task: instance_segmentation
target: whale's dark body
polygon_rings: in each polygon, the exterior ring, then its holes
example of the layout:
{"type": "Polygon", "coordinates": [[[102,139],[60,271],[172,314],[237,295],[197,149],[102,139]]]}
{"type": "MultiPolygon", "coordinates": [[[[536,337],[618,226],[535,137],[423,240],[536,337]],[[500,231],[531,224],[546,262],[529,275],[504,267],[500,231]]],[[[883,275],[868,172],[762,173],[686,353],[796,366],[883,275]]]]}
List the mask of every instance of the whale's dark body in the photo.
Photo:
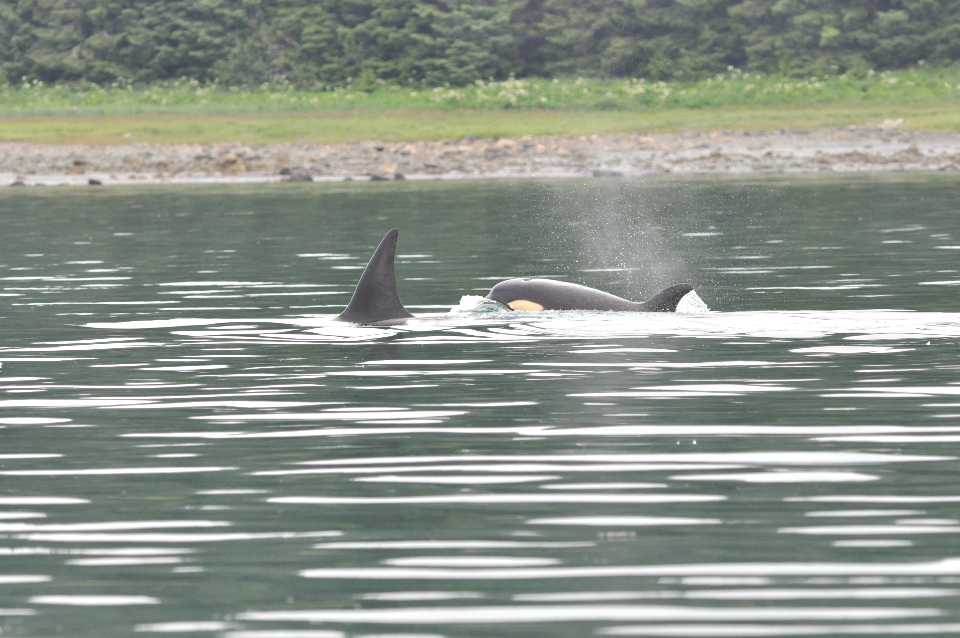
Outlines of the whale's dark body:
{"type": "Polygon", "coordinates": [[[546,310],[588,310],[654,312],[674,312],[680,300],[694,289],[692,285],[684,283],[672,285],[645,302],[633,302],[611,294],[581,285],[548,279],[524,278],[508,280],[495,285],[486,298],[499,302],[515,310],[537,311],[546,310]]]}
{"type": "MultiPolygon", "coordinates": [[[[548,279],[523,278],[508,280],[495,285],[486,297],[514,310],[531,311],[554,310],[586,310],[652,312],[674,312],[680,300],[694,289],[692,285],[683,283],[670,286],[644,302],[633,302],[589,287],[548,279]]],[[[363,272],[348,306],[336,319],[352,323],[381,325],[400,323],[414,316],[404,308],[397,291],[394,264],[399,229],[391,229],[383,239],[363,272]]]]}

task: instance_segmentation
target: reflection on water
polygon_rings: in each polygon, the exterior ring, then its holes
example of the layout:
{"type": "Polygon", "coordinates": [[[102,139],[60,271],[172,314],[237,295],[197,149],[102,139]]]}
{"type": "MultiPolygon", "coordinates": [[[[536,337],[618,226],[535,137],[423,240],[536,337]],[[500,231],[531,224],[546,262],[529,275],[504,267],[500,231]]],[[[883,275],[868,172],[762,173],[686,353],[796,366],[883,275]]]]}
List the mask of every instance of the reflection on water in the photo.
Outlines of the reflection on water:
{"type": "Polygon", "coordinates": [[[4,193],[0,295],[4,299],[0,386],[0,633],[35,636],[211,635],[238,638],[519,635],[709,636],[958,635],[960,499],[956,486],[960,436],[960,311],[951,292],[957,284],[954,177],[905,178],[901,181],[835,180],[574,183],[329,185],[4,193]],[[548,275],[639,299],[679,279],[694,282],[700,295],[678,314],[512,312],[476,303],[497,279],[548,275]],[[402,228],[397,268],[401,295],[418,318],[397,327],[357,326],[335,322],[373,245],[392,225],[402,228]]]}

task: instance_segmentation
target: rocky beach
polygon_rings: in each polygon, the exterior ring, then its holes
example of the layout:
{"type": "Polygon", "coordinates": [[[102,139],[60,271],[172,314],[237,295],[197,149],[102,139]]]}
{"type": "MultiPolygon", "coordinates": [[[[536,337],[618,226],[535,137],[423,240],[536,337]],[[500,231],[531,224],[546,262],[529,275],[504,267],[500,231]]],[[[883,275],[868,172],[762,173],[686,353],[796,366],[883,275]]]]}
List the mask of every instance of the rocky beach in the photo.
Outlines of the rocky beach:
{"type": "Polygon", "coordinates": [[[267,145],[221,144],[192,144],[51,145],[10,142],[0,144],[0,185],[32,186],[167,183],[453,179],[555,177],[610,177],[661,174],[745,174],[839,172],[960,171],[960,132],[922,132],[901,129],[902,121],[886,121],[880,124],[820,130],[732,131],[664,133],[602,134],[587,136],[527,136],[516,139],[464,139],[432,142],[390,142],[368,141],[339,144],[296,143],[267,145]]]}

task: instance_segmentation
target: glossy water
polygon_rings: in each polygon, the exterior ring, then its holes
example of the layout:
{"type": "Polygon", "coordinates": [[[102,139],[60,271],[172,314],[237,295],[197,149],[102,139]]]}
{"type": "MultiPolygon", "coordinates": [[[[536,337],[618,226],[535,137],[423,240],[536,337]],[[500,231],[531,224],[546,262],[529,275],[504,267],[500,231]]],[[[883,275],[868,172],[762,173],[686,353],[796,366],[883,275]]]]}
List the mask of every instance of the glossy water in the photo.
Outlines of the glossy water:
{"type": "Polygon", "coordinates": [[[51,636],[195,635],[240,638],[333,638],[341,636],[695,636],[960,635],[960,300],[960,179],[905,177],[898,179],[755,181],[542,182],[109,190],[11,189],[0,194],[0,327],[0,628],[2,635],[51,636]],[[712,312],[675,315],[447,312],[464,296],[482,294],[500,278],[523,275],[558,276],[638,299],[676,281],[691,281],[712,312]],[[392,226],[400,227],[400,296],[421,318],[396,328],[359,327],[334,322],[376,241],[392,226]]]}

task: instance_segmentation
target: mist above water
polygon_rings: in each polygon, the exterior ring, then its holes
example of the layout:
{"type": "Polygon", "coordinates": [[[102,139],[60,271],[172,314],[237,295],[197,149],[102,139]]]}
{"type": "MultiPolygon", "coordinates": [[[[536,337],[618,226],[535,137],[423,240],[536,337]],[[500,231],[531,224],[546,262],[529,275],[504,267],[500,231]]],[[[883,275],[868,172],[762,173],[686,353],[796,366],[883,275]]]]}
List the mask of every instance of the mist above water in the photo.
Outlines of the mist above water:
{"type": "Polygon", "coordinates": [[[681,254],[676,251],[671,241],[680,231],[674,227],[678,219],[665,219],[667,212],[654,199],[644,197],[643,190],[612,182],[593,189],[568,190],[559,194],[555,205],[560,219],[565,246],[572,255],[571,263],[579,268],[571,276],[576,282],[603,289],[635,301],[642,301],[666,286],[687,280],[688,270],[681,254]]]}

